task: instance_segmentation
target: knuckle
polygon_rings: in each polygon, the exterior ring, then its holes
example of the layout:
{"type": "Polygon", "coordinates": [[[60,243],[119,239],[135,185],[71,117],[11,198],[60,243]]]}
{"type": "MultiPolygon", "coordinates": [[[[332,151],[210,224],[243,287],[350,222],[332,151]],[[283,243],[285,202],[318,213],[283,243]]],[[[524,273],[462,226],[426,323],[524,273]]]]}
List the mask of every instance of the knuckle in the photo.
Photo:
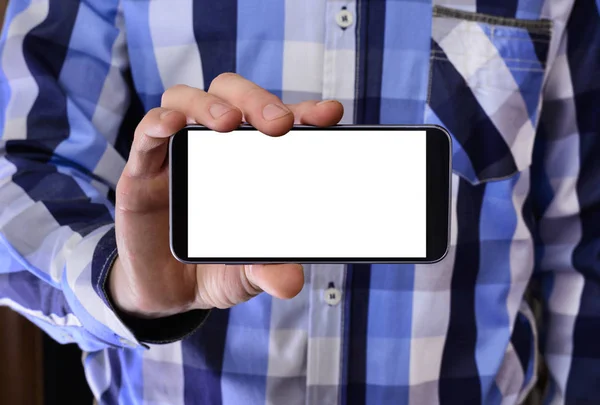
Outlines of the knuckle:
{"type": "Polygon", "coordinates": [[[208,93],[198,89],[199,90],[194,91],[189,100],[191,106],[202,106],[208,102],[209,98],[208,93]]]}
{"type": "Polygon", "coordinates": [[[138,125],[135,130],[134,135],[134,140],[138,138],[143,135],[147,128],[151,126],[155,126],[160,124],[159,119],[159,114],[163,109],[159,107],[152,109],[146,114],[142,120],[138,125]]]}
{"type": "Polygon", "coordinates": [[[262,102],[266,101],[277,102],[276,97],[264,89],[257,86],[250,89],[245,92],[241,95],[240,100],[241,104],[245,106],[259,100],[262,102]]]}
{"type": "Polygon", "coordinates": [[[163,94],[161,98],[161,105],[165,105],[169,103],[172,98],[173,93],[174,94],[179,93],[189,88],[189,86],[182,84],[177,84],[167,89],[163,94]]]}
{"type": "Polygon", "coordinates": [[[222,86],[229,81],[236,80],[240,80],[238,79],[242,78],[239,74],[232,72],[224,72],[215,77],[211,82],[211,83],[208,89],[209,92],[216,89],[217,88],[222,86]]]}
{"type": "Polygon", "coordinates": [[[240,78],[241,77],[239,74],[232,72],[224,72],[215,77],[211,83],[211,85],[212,85],[221,81],[223,81],[240,78]]]}
{"type": "Polygon", "coordinates": [[[146,115],[147,118],[155,119],[159,118],[160,115],[165,109],[161,107],[155,107],[148,111],[148,112],[146,115]]]}
{"type": "Polygon", "coordinates": [[[162,94],[161,99],[161,106],[165,106],[168,105],[171,97],[171,89],[168,89],[162,94]]]}

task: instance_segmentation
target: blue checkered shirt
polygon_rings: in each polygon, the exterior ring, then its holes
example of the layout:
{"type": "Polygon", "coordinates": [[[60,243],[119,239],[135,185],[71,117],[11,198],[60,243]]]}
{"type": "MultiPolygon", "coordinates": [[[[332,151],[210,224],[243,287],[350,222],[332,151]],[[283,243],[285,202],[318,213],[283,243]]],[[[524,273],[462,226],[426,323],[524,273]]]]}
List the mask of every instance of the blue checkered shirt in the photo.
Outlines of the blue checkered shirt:
{"type": "Polygon", "coordinates": [[[77,343],[84,351],[85,374],[99,404],[517,404],[534,391],[549,404],[600,404],[600,2],[591,0],[436,0],[226,0],[12,0],[9,6],[0,44],[1,117],[0,170],[0,303],[21,313],[61,343],[77,343]],[[116,251],[114,232],[114,190],[129,153],[134,127],[148,109],[158,106],[164,90],[180,82],[206,90],[218,73],[236,71],[290,103],[311,99],[339,99],[345,107],[344,123],[379,124],[440,123],[453,136],[453,190],[450,252],[442,262],[430,265],[306,265],[306,284],[299,296],[287,302],[263,295],[230,310],[214,310],[200,328],[191,320],[154,326],[163,340],[142,339],[136,322],[114,311],[104,285],[116,251]]]}

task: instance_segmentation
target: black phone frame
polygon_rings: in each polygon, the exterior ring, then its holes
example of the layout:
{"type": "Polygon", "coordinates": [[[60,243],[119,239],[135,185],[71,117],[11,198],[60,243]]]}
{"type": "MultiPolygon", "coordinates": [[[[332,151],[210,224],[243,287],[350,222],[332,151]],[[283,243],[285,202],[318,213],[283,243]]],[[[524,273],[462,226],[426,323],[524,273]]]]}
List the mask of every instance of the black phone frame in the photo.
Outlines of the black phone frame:
{"type": "MultiPolygon", "coordinates": [[[[341,130],[346,131],[361,130],[384,131],[426,131],[426,159],[427,165],[426,172],[427,237],[426,257],[408,258],[337,257],[333,258],[311,257],[270,258],[266,257],[247,258],[198,258],[188,257],[188,161],[187,142],[188,130],[210,130],[204,126],[192,125],[186,127],[170,138],[169,146],[169,178],[170,218],[169,236],[171,252],[178,261],[191,264],[213,263],[236,264],[263,263],[342,263],[346,264],[383,263],[432,263],[442,260],[448,252],[450,234],[452,157],[452,146],[450,134],[439,125],[338,125],[325,128],[332,131],[341,130]]],[[[300,125],[294,126],[293,130],[323,130],[324,128],[300,125]]],[[[241,125],[237,130],[257,130],[248,125],[241,125]]]]}

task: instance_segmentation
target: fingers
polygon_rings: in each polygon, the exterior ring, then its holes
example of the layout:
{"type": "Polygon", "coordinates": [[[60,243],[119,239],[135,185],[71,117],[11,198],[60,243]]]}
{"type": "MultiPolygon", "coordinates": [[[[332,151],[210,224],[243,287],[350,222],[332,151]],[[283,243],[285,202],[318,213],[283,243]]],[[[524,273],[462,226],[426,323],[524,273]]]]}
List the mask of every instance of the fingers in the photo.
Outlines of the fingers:
{"type": "Polygon", "coordinates": [[[276,96],[248,80],[236,74],[230,73],[226,73],[220,75],[213,80],[208,92],[218,97],[227,101],[241,110],[246,121],[260,131],[268,135],[275,136],[279,136],[286,133],[291,129],[294,122],[294,117],[292,111],[276,96]]]}
{"type": "Polygon", "coordinates": [[[210,87],[209,92],[183,85],[177,85],[167,90],[162,96],[162,107],[150,111],[136,129],[132,150],[127,167],[129,176],[151,176],[163,169],[166,156],[168,137],[184,127],[188,121],[196,122],[219,132],[225,132],[233,130],[239,126],[243,118],[254,127],[267,135],[278,136],[287,133],[292,127],[294,122],[308,125],[323,126],[335,125],[343,116],[343,107],[339,102],[331,100],[321,102],[309,101],[287,106],[277,97],[259,86],[234,73],[224,73],[214,79],[210,87]]]}
{"type": "Polygon", "coordinates": [[[163,108],[180,111],[193,121],[219,132],[225,132],[230,131],[238,127],[242,120],[242,112],[224,98],[219,97],[196,88],[183,85],[177,85],[167,90],[163,95],[161,103],[163,108]]]}
{"type": "Polygon", "coordinates": [[[160,108],[155,108],[149,112],[142,120],[136,129],[130,154],[127,165],[127,171],[128,175],[133,177],[142,176],[150,176],[160,171],[165,160],[168,144],[169,137],[181,129],[186,125],[186,119],[185,115],[179,112],[160,108]]]}
{"type": "Polygon", "coordinates": [[[342,118],[344,111],[342,104],[339,101],[332,100],[317,101],[314,100],[288,105],[294,114],[296,124],[313,125],[322,127],[336,125],[342,118]]]}
{"type": "Polygon", "coordinates": [[[267,135],[276,136],[282,135],[288,132],[294,123],[319,126],[328,126],[337,124],[343,116],[343,107],[339,102],[332,100],[320,101],[309,101],[287,106],[276,96],[252,82],[235,73],[225,73],[216,77],[212,82],[207,92],[184,85],[178,85],[169,89],[163,94],[162,103],[163,108],[180,111],[186,115],[188,122],[195,122],[220,132],[226,132],[237,128],[243,120],[267,135]]]}
{"type": "Polygon", "coordinates": [[[243,119],[250,124],[265,134],[275,136],[283,135],[291,129],[294,121],[293,113],[279,98],[251,82],[234,73],[223,73],[213,80],[208,92],[198,89],[183,85],[177,85],[167,90],[162,96],[162,107],[183,112],[187,117],[189,121],[193,121],[217,131],[224,132],[230,131],[238,127],[243,119]]]}

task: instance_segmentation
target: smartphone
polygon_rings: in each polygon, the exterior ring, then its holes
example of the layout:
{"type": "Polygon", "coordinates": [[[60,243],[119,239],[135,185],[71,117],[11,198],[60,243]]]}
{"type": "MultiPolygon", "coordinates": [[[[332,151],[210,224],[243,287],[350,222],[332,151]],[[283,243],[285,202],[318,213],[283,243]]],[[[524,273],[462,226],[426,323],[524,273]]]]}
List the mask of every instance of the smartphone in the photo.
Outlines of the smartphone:
{"type": "Polygon", "coordinates": [[[170,204],[170,248],[176,259],[187,263],[429,263],[441,260],[446,254],[449,238],[449,215],[451,192],[451,138],[446,130],[437,126],[373,126],[340,125],[326,128],[295,126],[286,136],[270,137],[249,126],[243,126],[231,132],[219,133],[201,126],[189,126],[172,136],[169,146],[170,204]]]}

